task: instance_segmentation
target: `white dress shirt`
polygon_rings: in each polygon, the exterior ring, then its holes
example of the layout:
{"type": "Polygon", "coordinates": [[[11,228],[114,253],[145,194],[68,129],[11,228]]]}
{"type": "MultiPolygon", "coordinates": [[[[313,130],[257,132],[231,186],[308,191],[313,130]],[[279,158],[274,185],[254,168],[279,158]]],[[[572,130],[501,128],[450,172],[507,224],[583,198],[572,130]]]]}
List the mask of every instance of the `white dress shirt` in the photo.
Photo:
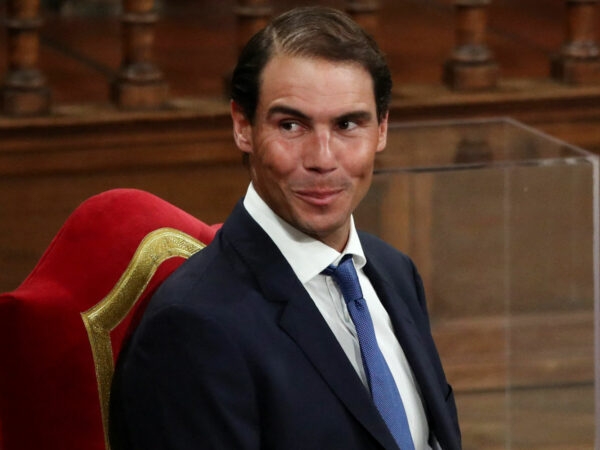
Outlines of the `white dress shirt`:
{"type": "Polygon", "coordinates": [[[275,243],[307,291],[330,328],[367,389],[368,384],[362,362],[359,344],[354,326],[340,291],[332,278],[320,273],[331,264],[337,265],[344,254],[351,254],[358,276],[362,291],[372,318],[378,344],[391,371],[403,401],[416,450],[432,448],[428,445],[429,429],[418,387],[405,355],[394,334],[390,319],[375,291],[362,269],[367,262],[352,219],[349,239],[345,249],[342,253],[307,235],[293,227],[275,214],[256,192],[250,183],[244,202],[244,206],[253,219],[259,224],[275,243]]]}

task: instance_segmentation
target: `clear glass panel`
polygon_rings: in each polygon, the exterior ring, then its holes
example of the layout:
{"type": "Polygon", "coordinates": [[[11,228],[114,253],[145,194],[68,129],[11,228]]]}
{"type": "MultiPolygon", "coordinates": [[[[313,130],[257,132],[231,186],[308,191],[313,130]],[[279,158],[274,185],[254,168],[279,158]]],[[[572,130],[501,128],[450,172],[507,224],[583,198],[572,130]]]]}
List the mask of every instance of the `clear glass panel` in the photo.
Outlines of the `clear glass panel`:
{"type": "Polygon", "coordinates": [[[424,122],[390,126],[387,150],[380,154],[372,188],[355,216],[359,228],[373,232],[414,258],[425,283],[433,330],[449,379],[455,388],[465,449],[594,449],[599,424],[595,335],[598,329],[594,313],[598,303],[598,158],[507,118],[457,122],[424,122]]]}

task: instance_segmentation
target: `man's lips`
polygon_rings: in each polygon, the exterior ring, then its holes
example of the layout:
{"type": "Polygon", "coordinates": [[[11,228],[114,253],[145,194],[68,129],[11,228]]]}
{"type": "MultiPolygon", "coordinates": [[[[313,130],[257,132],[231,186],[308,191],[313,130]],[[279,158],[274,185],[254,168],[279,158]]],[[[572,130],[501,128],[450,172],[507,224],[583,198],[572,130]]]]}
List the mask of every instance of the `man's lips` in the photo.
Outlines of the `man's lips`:
{"type": "Polygon", "coordinates": [[[338,198],[343,191],[343,189],[303,189],[295,191],[295,194],[305,202],[315,206],[326,206],[330,204],[338,198]]]}

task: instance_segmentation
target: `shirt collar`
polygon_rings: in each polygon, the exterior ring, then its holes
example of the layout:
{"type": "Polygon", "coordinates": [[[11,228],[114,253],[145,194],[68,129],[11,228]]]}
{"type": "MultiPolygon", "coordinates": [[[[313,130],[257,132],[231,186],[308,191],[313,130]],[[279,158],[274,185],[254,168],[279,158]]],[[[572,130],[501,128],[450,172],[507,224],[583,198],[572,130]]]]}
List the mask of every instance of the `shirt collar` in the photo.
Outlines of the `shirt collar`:
{"type": "Polygon", "coordinates": [[[342,253],[336,250],[298,230],[282,219],[271,209],[257,193],[252,183],[250,183],[243,204],[249,214],[271,238],[292,268],[299,280],[304,284],[319,274],[327,267],[332,264],[337,264],[343,255],[352,254],[356,267],[361,268],[367,263],[355,226],[353,217],[351,215],[350,234],[346,247],[342,253]]]}

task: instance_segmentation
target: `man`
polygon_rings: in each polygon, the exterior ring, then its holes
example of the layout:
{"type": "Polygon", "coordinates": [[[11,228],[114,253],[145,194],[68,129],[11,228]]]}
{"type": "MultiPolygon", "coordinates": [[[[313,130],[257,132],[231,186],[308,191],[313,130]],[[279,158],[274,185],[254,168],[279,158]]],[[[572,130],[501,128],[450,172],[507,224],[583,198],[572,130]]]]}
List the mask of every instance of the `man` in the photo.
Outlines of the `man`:
{"type": "Polygon", "coordinates": [[[242,53],[233,75],[231,111],[235,142],[246,156],[252,181],[245,197],[236,207],[211,245],[188,260],[157,292],[119,362],[114,380],[111,410],[111,438],[113,449],[399,449],[461,449],[455,403],[430,333],[422,283],[410,259],[376,238],[356,231],[351,214],[369,188],[376,153],[385,149],[391,82],[388,67],[372,39],[344,14],[332,9],[313,7],[296,9],[281,16],[252,38],[242,53]],[[359,298],[350,302],[335,266],[358,270],[359,298]],[[355,322],[356,308],[368,311],[366,322],[355,322]],[[381,399],[394,398],[394,406],[381,406],[381,399]]]}

